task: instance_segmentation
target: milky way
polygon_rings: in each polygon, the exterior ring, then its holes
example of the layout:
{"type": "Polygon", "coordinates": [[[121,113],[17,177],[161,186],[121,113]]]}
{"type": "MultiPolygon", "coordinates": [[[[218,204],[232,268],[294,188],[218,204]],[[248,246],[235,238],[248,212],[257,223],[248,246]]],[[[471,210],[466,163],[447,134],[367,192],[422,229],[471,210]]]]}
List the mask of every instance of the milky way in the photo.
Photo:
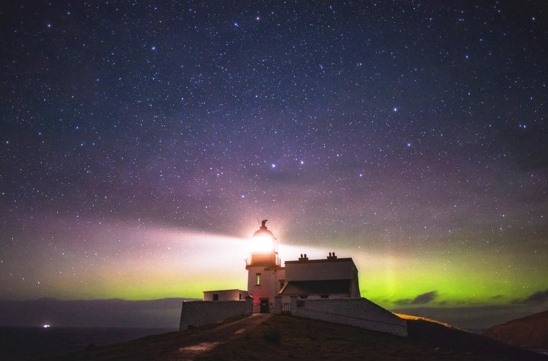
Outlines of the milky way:
{"type": "Polygon", "coordinates": [[[245,287],[245,241],[264,217],[278,236],[285,260],[297,257],[299,251],[325,256],[329,250],[354,258],[359,267],[362,293],[383,305],[546,304],[548,297],[548,131],[548,19],[543,2],[461,2],[449,6],[417,1],[342,2],[274,1],[51,2],[21,2],[1,5],[0,256],[0,298],[21,299],[42,297],[79,298],[126,297],[136,299],[160,297],[200,297],[201,290],[213,287],[245,287]]]}

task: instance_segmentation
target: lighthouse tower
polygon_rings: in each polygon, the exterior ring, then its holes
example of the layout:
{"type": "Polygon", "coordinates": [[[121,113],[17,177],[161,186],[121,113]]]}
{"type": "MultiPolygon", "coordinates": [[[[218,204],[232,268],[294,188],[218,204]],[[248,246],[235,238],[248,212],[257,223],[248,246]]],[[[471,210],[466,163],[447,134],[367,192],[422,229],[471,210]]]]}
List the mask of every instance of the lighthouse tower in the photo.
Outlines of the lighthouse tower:
{"type": "Polygon", "coordinates": [[[278,294],[285,281],[285,269],[281,267],[275,243],[276,239],[273,233],[267,228],[266,224],[267,220],[263,220],[260,229],[253,234],[251,241],[251,253],[246,263],[246,269],[248,272],[248,292],[253,300],[253,312],[268,313],[273,306],[274,299],[278,294]]]}

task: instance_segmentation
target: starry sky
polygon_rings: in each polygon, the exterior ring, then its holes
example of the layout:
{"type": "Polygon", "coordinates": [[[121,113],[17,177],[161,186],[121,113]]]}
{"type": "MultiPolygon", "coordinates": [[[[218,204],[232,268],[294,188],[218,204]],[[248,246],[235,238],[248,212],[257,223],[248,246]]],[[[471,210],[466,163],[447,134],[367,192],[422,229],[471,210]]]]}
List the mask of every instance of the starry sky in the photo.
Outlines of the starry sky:
{"type": "Polygon", "coordinates": [[[528,311],[548,305],[548,10],[543,1],[466,1],[443,4],[426,1],[31,1],[3,2],[0,9],[0,299],[20,300],[47,297],[70,299],[200,297],[205,289],[246,288],[245,263],[251,236],[263,218],[278,238],[281,260],[295,260],[300,253],[323,258],[332,250],[342,257],[352,257],[359,268],[362,295],[386,307],[513,307],[528,311]]]}

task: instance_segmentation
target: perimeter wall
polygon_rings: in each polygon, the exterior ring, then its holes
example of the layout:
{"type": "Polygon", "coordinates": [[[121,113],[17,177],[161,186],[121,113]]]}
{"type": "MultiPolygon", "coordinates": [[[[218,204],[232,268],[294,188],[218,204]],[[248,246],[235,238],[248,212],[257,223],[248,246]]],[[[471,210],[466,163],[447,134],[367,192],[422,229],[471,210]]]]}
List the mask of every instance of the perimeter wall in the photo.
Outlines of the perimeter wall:
{"type": "Polygon", "coordinates": [[[398,317],[387,310],[364,298],[342,299],[316,299],[314,300],[304,299],[295,298],[291,298],[290,313],[296,316],[355,326],[362,328],[391,334],[404,337],[408,335],[406,321],[398,317]]]}
{"type": "Polygon", "coordinates": [[[221,301],[217,302],[205,301],[183,301],[182,305],[179,330],[183,331],[193,327],[204,325],[206,324],[220,322],[228,318],[232,317],[250,315],[252,311],[252,304],[250,300],[243,301],[221,301]]]}

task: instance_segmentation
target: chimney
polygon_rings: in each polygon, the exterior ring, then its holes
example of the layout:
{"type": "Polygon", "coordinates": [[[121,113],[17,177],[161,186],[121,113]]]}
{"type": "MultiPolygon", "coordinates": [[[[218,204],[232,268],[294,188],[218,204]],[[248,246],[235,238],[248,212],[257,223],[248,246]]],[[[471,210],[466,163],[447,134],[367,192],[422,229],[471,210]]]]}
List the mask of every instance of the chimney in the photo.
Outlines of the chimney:
{"type": "Polygon", "coordinates": [[[336,252],[329,252],[329,254],[327,258],[328,260],[332,260],[337,259],[337,257],[335,253],[336,252]]]}

